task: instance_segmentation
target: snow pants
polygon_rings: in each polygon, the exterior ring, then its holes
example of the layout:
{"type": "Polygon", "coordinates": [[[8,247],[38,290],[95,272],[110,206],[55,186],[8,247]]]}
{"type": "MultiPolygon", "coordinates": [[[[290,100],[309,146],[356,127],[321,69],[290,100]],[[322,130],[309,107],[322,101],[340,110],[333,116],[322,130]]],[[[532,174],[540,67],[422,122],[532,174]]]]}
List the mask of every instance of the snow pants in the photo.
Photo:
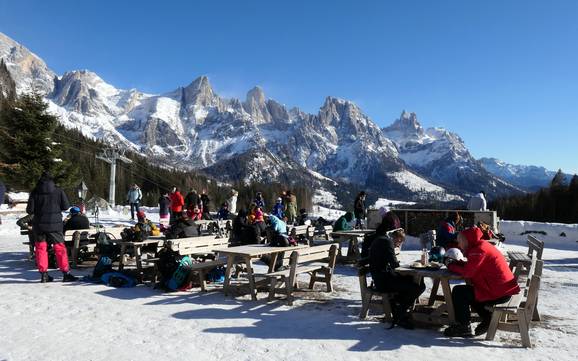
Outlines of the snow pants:
{"type": "Polygon", "coordinates": [[[475,295],[473,286],[469,285],[455,285],[452,291],[452,298],[455,312],[456,322],[460,324],[466,324],[470,323],[471,315],[470,307],[479,315],[483,322],[489,323],[491,319],[491,311],[486,308],[490,306],[508,301],[511,296],[507,296],[494,300],[482,302],[475,301],[475,295]]]}
{"type": "Polygon", "coordinates": [[[69,272],[69,266],[67,252],[64,242],[64,235],[60,232],[51,232],[49,233],[41,233],[37,235],[35,245],[35,251],[36,261],[39,272],[47,272],[49,263],[48,260],[48,242],[52,244],[54,251],[58,268],[65,273],[69,272]]]}

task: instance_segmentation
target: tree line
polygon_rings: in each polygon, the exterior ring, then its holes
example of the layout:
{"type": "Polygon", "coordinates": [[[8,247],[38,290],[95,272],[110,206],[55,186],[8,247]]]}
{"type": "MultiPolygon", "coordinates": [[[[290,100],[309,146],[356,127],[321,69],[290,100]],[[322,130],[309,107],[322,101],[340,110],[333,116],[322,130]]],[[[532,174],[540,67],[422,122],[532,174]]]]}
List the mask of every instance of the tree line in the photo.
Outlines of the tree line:
{"type": "Polygon", "coordinates": [[[549,187],[543,188],[537,192],[519,196],[501,197],[490,203],[490,207],[496,210],[502,218],[510,220],[524,220],[540,222],[578,223],[578,176],[574,175],[568,184],[565,180],[565,176],[560,169],[551,181],[549,187]]]}
{"type": "MultiPolygon", "coordinates": [[[[54,177],[56,183],[64,189],[72,203],[78,202],[77,188],[82,180],[88,187],[87,200],[94,196],[108,199],[110,171],[110,164],[95,157],[110,145],[85,137],[80,131],[63,127],[57,117],[47,112],[47,105],[39,94],[25,94],[21,96],[4,99],[0,97],[0,179],[13,190],[30,192],[34,187],[41,174],[46,171],[54,177]]],[[[217,210],[224,201],[230,197],[233,188],[238,192],[238,208],[247,207],[255,197],[256,192],[262,192],[269,208],[286,188],[280,183],[255,183],[247,184],[240,182],[230,185],[221,183],[198,172],[166,166],[133,152],[126,152],[125,156],[133,161],[129,165],[117,160],[115,198],[119,204],[125,204],[127,191],[133,183],[139,184],[143,195],[142,205],[156,206],[161,195],[170,192],[174,186],[179,188],[183,196],[193,189],[199,192],[205,191],[212,200],[211,211],[217,210]]],[[[298,206],[307,210],[311,209],[312,190],[305,187],[292,187],[291,191],[297,196],[298,206]]]]}

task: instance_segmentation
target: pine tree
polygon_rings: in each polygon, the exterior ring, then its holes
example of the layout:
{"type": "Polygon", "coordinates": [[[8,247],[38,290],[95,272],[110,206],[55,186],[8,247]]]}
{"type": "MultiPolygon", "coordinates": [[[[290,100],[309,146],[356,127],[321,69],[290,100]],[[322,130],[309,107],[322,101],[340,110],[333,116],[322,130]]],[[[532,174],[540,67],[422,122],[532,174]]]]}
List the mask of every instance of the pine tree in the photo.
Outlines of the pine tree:
{"type": "Polygon", "coordinates": [[[21,96],[5,108],[0,115],[0,173],[13,188],[31,190],[34,186],[42,173],[46,171],[54,177],[56,183],[63,187],[67,187],[78,180],[78,171],[77,167],[62,159],[62,146],[58,140],[53,138],[54,132],[58,122],[57,118],[47,112],[47,105],[39,94],[27,94],[21,96]]]}
{"type": "Polygon", "coordinates": [[[562,187],[565,185],[565,178],[564,174],[560,168],[552,180],[550,185],[552,189],[553,188],[562,187]]]}

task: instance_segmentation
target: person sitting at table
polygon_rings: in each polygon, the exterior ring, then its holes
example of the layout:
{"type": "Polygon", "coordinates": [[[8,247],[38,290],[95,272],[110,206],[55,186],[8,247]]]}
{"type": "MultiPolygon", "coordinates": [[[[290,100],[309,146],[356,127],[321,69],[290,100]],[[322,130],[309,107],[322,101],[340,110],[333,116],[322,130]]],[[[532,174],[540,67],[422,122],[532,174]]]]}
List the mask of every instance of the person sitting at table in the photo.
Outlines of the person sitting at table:
{"type": "MultiPolygon", "coordinates": [[[[396,229],[401,228],[401,223],[399,217],[394,213],[384,206],[379,209],[379,214],[381,215],[382,223],[384,222],[386,223],[384,231],[387,232],[396,229]]],[[[361,258],[363,259],[369,256],[369,250],[375,238],[379,235],[375,232],[364,234],[364,239],[362,245],[361,258]]]]}
{"type": "Polygon", "coordinates": [[[228,220],[230,217],[229,204],[226,200],[225,202],[223,202],[217,214],[217,219],[220,220],[228,220]]]}
{"type": "Polygon", "coordinates": [[[247,218],[249,224],[253,227],[255,234],[255,239],[257,239],[258,243],[261,243],[261,239],[265,234],[266,226],[264,218],[264,214],[261,208],[254,203],[252,203],[250,207],[250,211],[247,218]]]}
{"type": "Polygon", "coordinates": [[[474,334],[478,336],[487,332],[491,319],[491,313],[487,307],[508,301],[514,295],[520,292],[520,288],[504,257],[496,247],[482,239],[483,233],[479,228],[473,227],[460,232],[457,238],[458,244],[462,250],[467,261],[456,261],[451,258],[446,258],[446,263],[449,270],[462,276],[469,282],[465,285],[455,285],[452,291],[452,298],[457,322],[444,330],[444,334],[449,337],[472,337],[470,307],[476,311],[482,320],[475,329],[474,334]]]}
{"type": "Polygon", "coordinates": [[[65,232],[68,230],[77,230],[86,229],[90,228],[90,224],[89,220],[86,215],[82,214],[80,208],[77,206],[72,206],[69,211],[69,217],[64,221],[63,230],[65,232]]]}
{"type": "Polygon", "coordinates": [[[352,212],[346,212],[345,214],[338,218],[333,227],[334,232],[351,230],[352,228],[353,227],[349,224],[354,218],[354,216],[352,212]]]}
{"type": "Polygon", "coordinates": [[[232,237],[231,242],[234,244],[239,244],[243,245],[248,244],[254,244],[258,243],[258,242],[254,228],[248,223],[247,215],[247,211],[244,209],[240,209],[237,214],[237,216],[233,219],[232,230],[232,237]]]}
{"type": "Polygon", "coordinates": [[[187,210],[186,214],[188,217],[189,218],[194,221],[203,219],[202,218],[202,214],[203,215],[202,209],[200,209],[198,205],[195,204],[191,209],[187,210]]]}
{"type": "Polygon", "coordinates": [[[395,247],[400,247],[405,238],[405,234],[403,230],[398,230],[388,237],[386,229],[391,226],[388,221],[384,220],[378,227],[376,231],[377,236],[374,240],[369,251],[369,266],[376,290],[380,292],[386,292],[397,293],[392,300],[392,308],[393,318],[392,327],[396,325],[409,329],[413,329],[413,323],[409,311],[417,299],[425,290],[425,285],[423,280],[419,284],[415,282],[412,276],[399,274],[395,270],[399,265],[395,252],[395,247]]]}
{"type": "Polygon", "coordinates": [[[456,239],[458,234],[458,227],[464,222],[458,211],[449,215],[445,220],[441,222],[437,230],[436,235],[436,245],[444,248],[445,249],[453,248],[457,247],[457,243],[456,239]]]}
{"type": "Polygon", "coordinates": [[[194,220],[190,219],[186,214],[182,214],[165,232],[165,235],[167,239],[185,238],[190,237],[194,237],[199,235],[199,227],[194,220]]]}

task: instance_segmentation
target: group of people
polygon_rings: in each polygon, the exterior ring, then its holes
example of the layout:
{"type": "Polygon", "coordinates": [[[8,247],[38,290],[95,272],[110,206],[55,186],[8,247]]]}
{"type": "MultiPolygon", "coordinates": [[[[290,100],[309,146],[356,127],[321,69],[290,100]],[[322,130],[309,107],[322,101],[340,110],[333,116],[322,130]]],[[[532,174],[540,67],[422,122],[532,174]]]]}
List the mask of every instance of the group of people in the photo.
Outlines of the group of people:
{"type": "MultiPolygon", "coordinates": [[[[465,285],[455,285],[452,292],[456,323],[444,329],[444,334],[449,337],[469,337],[481,335],[487,332],[491,319],[490,306],[508,301],[514,295],[520,292],[520,288],[505,258],[495,246],[485,240],[484,227],[475,226],[461,231],[456,230],[462,221],[458,213],[452,215],[442,223],[439,241],[446,249],[455,251],[445,253],[460,255],[456,257],[445,257],[444,262],[449,270],[462,276],[467,281],[465,285]],[[472,331],[471,318],[471,310],[475,311],[482,320],[472,331]]],[[[403,230],[399,228],[400,222],[395,214],[388,212],[383,215],[382,221],[374,234],[366,239],[368,251],[363,262],[368,262],[376,290],[383,292],[394,293],[392,304],[393,324],[410,329],[414,327],[409,313],[415,302],[425,289],[423,282],[416,283],[413,277],[395,272],[400,265],[395,253],[395,248],[400,246],[405,236],[403,230]]]]}

